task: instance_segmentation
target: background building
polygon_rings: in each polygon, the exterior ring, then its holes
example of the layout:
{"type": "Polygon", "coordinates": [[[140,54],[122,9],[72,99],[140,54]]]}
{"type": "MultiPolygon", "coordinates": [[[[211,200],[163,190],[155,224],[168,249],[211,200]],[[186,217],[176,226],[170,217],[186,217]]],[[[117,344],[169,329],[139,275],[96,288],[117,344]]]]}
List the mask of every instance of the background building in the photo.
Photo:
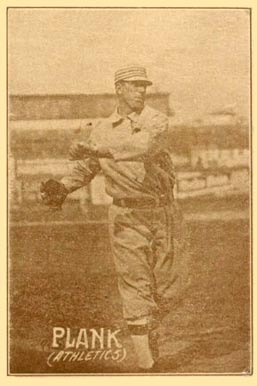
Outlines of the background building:
{"type": "MultiPolygon", "coordinates": [[[[114,110],[116,103],[116,98],[115,94],[94,94],[90,95],[86,94],[66,95],[10,95],[10,119],[15,120],[36,120],[59,119],[87,119],[108,117],[114,110]]],[[[147,95],[147,100],[149,105],[156,108],[164,113],[169,114],[169,93],[155,93],[147,95]]]]}

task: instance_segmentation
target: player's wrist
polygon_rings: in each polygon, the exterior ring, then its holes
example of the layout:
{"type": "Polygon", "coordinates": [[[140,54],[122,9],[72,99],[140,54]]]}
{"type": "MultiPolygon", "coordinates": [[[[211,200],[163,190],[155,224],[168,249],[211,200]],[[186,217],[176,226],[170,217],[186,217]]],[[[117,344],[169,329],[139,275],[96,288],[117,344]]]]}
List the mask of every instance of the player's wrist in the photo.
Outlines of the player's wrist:
{"type": "Polygon", "coordinates": [[[95,151],[96,157],[99,158],[112,158],[112,155],[107,147],[101,146],[99,148],[98,146],[96,150],[95,151]]]}

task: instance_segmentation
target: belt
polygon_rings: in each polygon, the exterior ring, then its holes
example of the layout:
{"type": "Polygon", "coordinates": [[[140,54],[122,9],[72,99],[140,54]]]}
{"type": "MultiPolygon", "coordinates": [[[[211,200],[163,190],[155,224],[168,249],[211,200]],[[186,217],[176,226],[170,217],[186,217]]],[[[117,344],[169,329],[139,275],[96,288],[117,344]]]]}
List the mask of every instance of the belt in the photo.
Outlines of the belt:
{"type": "Polygon", "coordinates": [[[164,195],[163,195],[156,198],[146,197],[148,198],[127,198],[119,199],[113,198],[113,203],[114,205],[126,208],[139,208],[137,209],[144,208],[153,208],[166,206],[171,202],[170,198],[164,195]]]}

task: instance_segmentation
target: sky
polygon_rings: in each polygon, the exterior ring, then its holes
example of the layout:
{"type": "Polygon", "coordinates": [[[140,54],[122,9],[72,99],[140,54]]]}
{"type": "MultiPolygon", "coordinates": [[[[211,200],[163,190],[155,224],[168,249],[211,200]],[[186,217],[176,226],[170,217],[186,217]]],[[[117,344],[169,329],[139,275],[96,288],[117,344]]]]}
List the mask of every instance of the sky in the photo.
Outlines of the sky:
{"type": "Polygon", "coordinates": [[[248,10],[199,9],[45,9],[8,9],[8,73],[10,94],[38,94],[101,93],[114,91],[113,82],[114,72],[123,64],[137,63],[147,66],[148,75],[155,85],[149,88],[149,92],[162,91],[170,93],[170,106],[178,116],[191,117],[199,117],[210,112],[228,107],[234,109],[237,114],[247,117],[249,113],[250,75],[250,43],[249,14],[248,10]]]}

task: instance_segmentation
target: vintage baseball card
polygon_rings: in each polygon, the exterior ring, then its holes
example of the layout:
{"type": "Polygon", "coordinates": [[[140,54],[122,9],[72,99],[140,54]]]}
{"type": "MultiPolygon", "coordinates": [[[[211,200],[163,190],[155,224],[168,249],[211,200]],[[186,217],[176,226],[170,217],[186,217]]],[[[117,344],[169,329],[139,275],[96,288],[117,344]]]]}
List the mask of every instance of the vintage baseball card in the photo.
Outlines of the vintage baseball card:
{"type": "Polygon", "coordinates": [[[254,350],[253,184],[254,50],[255,8],[252,1],[210,2],[133,2],[129,3],[86,1],[65,2],[7,1],[1,4],[1,26],[5,67],[1,73],[2,95],[6,103],[2,111],[1,172],[6,182],[7,196],[2,210],[3,268],[3,324],[2,335],[3,376],[5,384],[20,382],[71,383],[146,382],[203,383],[255,384],[254,350]]]}

